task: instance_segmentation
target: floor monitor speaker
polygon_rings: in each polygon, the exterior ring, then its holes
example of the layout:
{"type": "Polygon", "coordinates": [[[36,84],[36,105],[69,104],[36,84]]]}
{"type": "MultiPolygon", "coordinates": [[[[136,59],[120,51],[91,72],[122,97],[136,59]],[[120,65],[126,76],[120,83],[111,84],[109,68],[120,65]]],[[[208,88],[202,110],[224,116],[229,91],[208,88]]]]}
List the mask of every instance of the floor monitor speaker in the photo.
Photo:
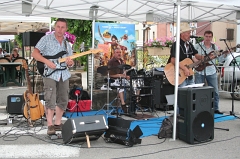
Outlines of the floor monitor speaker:
{"type": "Polygon", "coordinates": [[[109,128],[106,132],[104,136],[108,142],[112,142],[125,145],[130,147],[134,145],[135,144],[141,144],[141,139],[138,138],[143,135],[143,134],[139,126],[137,126],[132,130],[131,131],[130,127],[132,120],[126,120],[118,118],[108,118],[108,124],[109,128]]]}
{"type": "Polygon", "coordinates": [[[212,87],[206,86],[208,87],[186,88],[179,88],[178,91],[178,103],[179,113],[177,125],[177,132],[179,139],[191,144],[193,144],[205,142],[213,140],[214,136],[214,88],[212,87]]]}
{"type": "Polygon", "coordinates": [[[72,118],[68,119],[63,125],[62,130],[62,135],[63,141],[65,144],[77,141],[84,140],[86,141],[86,135],[88,135],[90,139],[91,140],[95,140],[99,138],[106,130],[108,128],[104,115],[95,115],[93,116],[89,116],[72,118]]]}
{"type": "Polygon", "coordinates": [[[7,113],[12,114],[23,114],[22,110],[24,102],[23,95],[9,95],[7,98],[7,105],[6,110],[7,108],[7,113]]]}
{"type": "Polygon", "coordinates": [[[37,32],[24,32],[23,35],[23,45],[26,46],[36,46],[36,45],[41,38],[45,35],[45,33],[37,32]]]}

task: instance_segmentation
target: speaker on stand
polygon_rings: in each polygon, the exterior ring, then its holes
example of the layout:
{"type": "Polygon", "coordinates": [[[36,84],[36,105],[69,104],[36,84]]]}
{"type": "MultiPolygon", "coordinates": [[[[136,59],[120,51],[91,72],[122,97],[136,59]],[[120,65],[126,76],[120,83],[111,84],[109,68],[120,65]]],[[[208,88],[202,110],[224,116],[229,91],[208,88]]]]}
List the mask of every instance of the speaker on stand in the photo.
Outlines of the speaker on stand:
{"type": "Polygon", "coordinates": [[[191,144],[201,143],[210,141],[214,139],[214,88],[212,87],[206,86],[208,87],[186,88],[179,88],[178,91],[178,103],[179,113],[177,125],[177,132],[179,139],[191,144]]]}

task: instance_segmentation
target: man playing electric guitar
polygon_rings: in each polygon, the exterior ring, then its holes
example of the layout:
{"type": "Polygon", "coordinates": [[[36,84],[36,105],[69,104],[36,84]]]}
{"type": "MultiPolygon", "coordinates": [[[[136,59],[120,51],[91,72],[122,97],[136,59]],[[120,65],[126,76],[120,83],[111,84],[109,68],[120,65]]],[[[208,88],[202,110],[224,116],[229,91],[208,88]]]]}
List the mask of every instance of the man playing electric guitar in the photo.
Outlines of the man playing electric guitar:
{"type": "MultiPolygon", "coordinates": [[[[205,83],[206,80],[208,86],[212,86],[213,87],[215,91],[215,95],[214,99],[215,101],[214,103],[215,113],[219,114],[223,114],[219,111],[219,100],[218,81],[217,72],[215,64],[216,64],[216,60],[217,58],[211,60],[207,63],[205,63],[206,66],[204,70],[200,71],[195,70],[195,82],[198,83],[205,83]]],[[[213,32],[209,30],[204,32],[204,40],[198,44],[195,45],[195,49],[197,50],[199,54],[203,55],[206,53],[204,52],[205,50],[207,55],[208,54],[213,51],[216,50],[218,50],[218,47],[214,44],[212,43],[213,33],[213,32]],[[199,46],[200,44],[201,46],[199,46]],[[202,46],[202,48],[200,47],[202,46]]],[[[219,61],[220,62],[224,61],[224,58],[229,54],[224,54],[218,58],[219,61]]],[[[193,58],[193,59],[196,63],[197,60],[193,58]]]]}
{"type": "MultiPolygon", "coordinates": [[[[204,56],[200,55],[194,47],[189,41],[190,40],[191,30],[188,23],[182,23],[180,27],[180,46],[176,46],[176,42],[174,42],[171,48],[171,52],[170,57],[168,61],[168,63],[171,63],[171,65],[175,65],[175,61],[176,47],[180,47],[180,50],[179,61],[183,61],[185,59],[189,58],[189,60],[192,59],[192,56],[195,56],[196,59],[200,60],[204,59],[204,56]]],[[[188,85],[194,84],[193,75],[193,74],[187,66],[182,63],[179,63],[179,66],[181,70],[183,70],[184,75],[187,77],[182,83],[179,83],[179,87],[182,87],[188,85]]],[[[168,72],[165,70],[164,71],[169,81],[169,78],[167,74],[172,74],[173,77],[171,78],[175,78],[175,73],[173,72],[168,72]]]]}
{"type": "MultiPolygon", "coordinates": [[[[44,95],[46,110],[45,114],[46,114],[48,128],[47,133],[49,135],[54,135],[56,131],[62,130],[62,125],[61,121],[63,113],[66,109],[68,103],[69,79],[71,75],[68,69],[60,69],[55,71],[50,75],[46,77],[43,77],[44,87],[44,95]],[[56,114],[55,117],[55,121],[53,125],[54,110],[56,114]]],[[[70,56],[73,52],[69,43],[65,39],[64,35],[67,30],[67,21],[62,18],[58,18],[55,24],[55,31],[53,34],[49,34],[42,37],[36,45],[32,55],[36,60],[43,63],[51,69],[56,70],[56,65],[52,61],[42,56],[53,56],[59,53],[64,51],[67,53],[62,56],[65,57],[70,56]]],[[[72,67],[74,64],[73,60],[68,57],[63,65],[67,67],[72,67]]]]}

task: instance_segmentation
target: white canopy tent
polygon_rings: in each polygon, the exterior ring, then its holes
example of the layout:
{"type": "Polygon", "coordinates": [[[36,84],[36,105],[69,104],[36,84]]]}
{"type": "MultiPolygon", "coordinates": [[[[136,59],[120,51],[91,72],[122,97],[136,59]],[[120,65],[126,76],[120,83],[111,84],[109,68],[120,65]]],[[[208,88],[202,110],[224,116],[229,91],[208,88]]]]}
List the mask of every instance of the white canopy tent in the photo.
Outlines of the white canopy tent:
{"type": "Polygon", "coordinates": [[[6,47],[6,43],[8,43],[8,49],[9,47],[8,53],[12,52],[10,50],[10,40],[14,39],[14,36],[12,35],[0,35],[0,46],[2,49],[3,47],[1,43],[5,43],[5,49],[6,47]]]}
{"type": "MultiPolygon", "coordinates": [[[[177,22],[177,44],[180,44],[179,36],[180,29],[179,27],[181,21],[188,22],[192,22],[209,21],[207,22],[221,21],[231,23],[237,23],[236,19],[240,16],[240,0],[181,0],[110,0],[72,0],[68,1],[64,0],[14,0],[11,1],[7,0],[2,0],[0,4],[0,14],[10,16],[22,16],[22,15],[34,17],[34,16],[53,17],[58,17],[74,19],[83,19],[87,20],[92,19],[107,21],[130,21],[143,23],[147,22],[146,15],[150,15],[150,20],[156,22],[177,22]]],[[[173,138],[175,141],[176,135],[176,115],[178,88],[175,88],[174,119],[174,131],[173,138]]],[[[176,65],[178,67],[179,53],[179,47],[176,53],[176,65]]],[[[178,77],[179,69],[180,68],[176,67],[176,77],[178,77]]],[[[177,83],[178,78],[176,78],[174,83],[177,83]]],[[[93,64],[92,69],[93,71],[93,64]]]]}
{"type": "MultiPolygon", "coordinates": [[[[0,16],[0,35],[16,35],[20,33],[31,31],[37,31],[43,29],[49,29],[51,22],[51,18],[49,17],[36,17],[16,16],[0,16]]],[[[6,13],[4,14],[6,15],[6,13]]]]}
{"type": "MultiPolygon", "coordinates": [[[[107,21],[123,21],[146,22],[146,13],[154,13],[159,21],[172,22],[174,15],[175,21],[177,16],[175,8],[176,0],[72,0],[68,1],[64,0],[13,0],[1,0],[0,5],[0,14],[8,16],[26,16],[55,17],[59,17],[75,19],[92,19],[89,14],[91,6],[97,6],[97,19],[107,21]]],[[[181,0],[181,21],[186,21],[190,22],[195,21],[231,21],[236,19],[236,11],[240,10],[240,0],[227,0],[229,1],[221,0],[181,0]]]]}

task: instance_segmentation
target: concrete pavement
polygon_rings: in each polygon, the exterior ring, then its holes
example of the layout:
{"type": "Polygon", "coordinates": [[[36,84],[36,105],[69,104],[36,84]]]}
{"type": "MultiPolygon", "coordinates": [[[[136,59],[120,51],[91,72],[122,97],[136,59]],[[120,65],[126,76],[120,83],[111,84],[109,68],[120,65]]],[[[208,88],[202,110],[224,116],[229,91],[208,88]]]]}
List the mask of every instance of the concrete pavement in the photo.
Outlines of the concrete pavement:
{"type": "MultiPolygon", "coordinates": [[[[15,117],[14,124],[5,126],[0,125],[0,132],[6,135],[0,135],[0,158],[64,158],[73,159],[77,158],[86,159],[92,159],[96,158],[100,159],[125,158],[138,158],[142,159],[149,158],[166,158],[181,159],[185,158],[198,159],[208,158],[215,159],[238,158],[240,157],[239,145],[240,141],[240,124],[239,119],[217,123],[215,123],[215,128],[227,128],[231,131],[227,131],[219,129],[214,129],[214,140],[200,144],[190,145],[183,141],[179,140],[172,141],[168,139],[158,139],[157,136],[144,137],[141,144],[130,147],[113,143],[107,143],[102,137],[95,141],[91,141],[91,148],[87,148],[86,143],[75,143],[67,146],[62,144],[62,139],[54,140],[49,139],[46,134],[46,126],[42,126],[39,120],[38,126],[30,129],[27,125],[26,120],[22,118],[15,117]]],[[[8,118],[5,108],[6,104],[6,99],[9,94],[22,94],[26,89],[26,87],[17,87],[13,86],[10,88],[6,88],[0,87],[0,109],[0,118],[1,122],[8,118]]],[[[220,110],[225,112],[227,116],[234,107],[234,112],[239,116],[240,108],[240,101],[232,101],[230,95],[227,93],[220,93],[220,110]]],[[[159,116],[164,116],[164,112],[157,112],[159,116]]],[[[86,88],[85,82],[83,78],[83,84],[85,90],[86,88]]],[[[67,119],[63,118],[63,122],[67,119]]]]}

